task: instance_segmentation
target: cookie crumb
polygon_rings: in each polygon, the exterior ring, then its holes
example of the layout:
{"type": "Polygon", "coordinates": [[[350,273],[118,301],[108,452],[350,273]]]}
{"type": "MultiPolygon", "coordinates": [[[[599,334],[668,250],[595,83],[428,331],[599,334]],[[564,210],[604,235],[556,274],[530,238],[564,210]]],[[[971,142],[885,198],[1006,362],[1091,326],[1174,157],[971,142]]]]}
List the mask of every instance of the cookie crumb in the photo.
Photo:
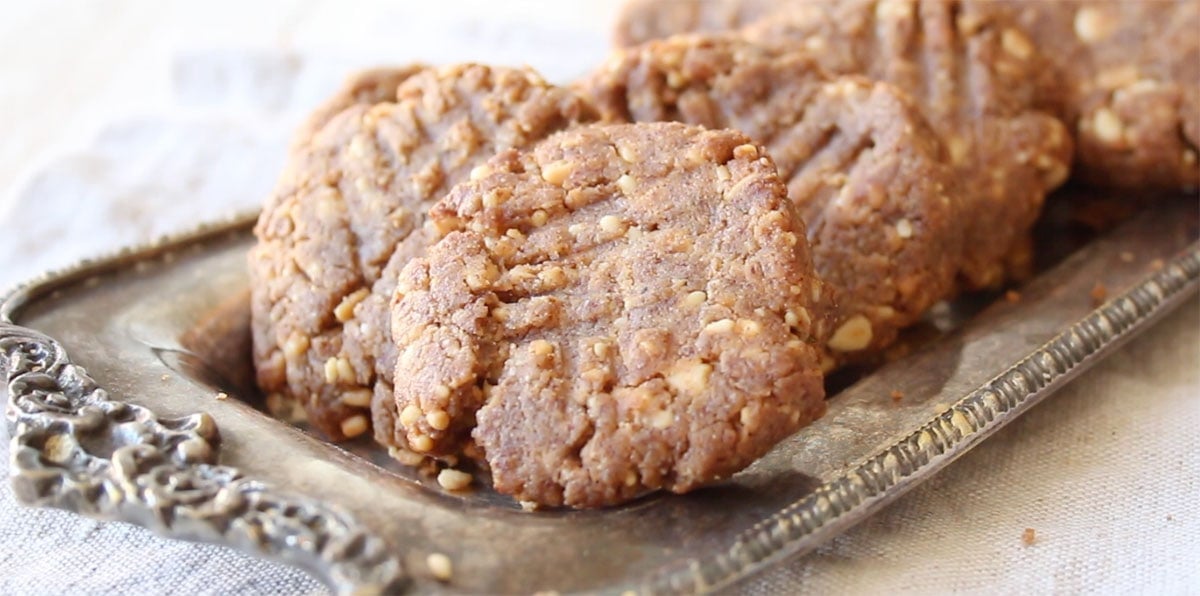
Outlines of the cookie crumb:
{"type": "Polygon", "coordinates": [[[899,403],[906,396],[902,391],[893,389],[890,394],[891,400],[895,403],[899,403]]]}
{"type": "Polygon", "coordinates": [[[1026,528],[1022,534],[1022,541],[1025,546],[1032,546],[1036,541],[1036,531],[1032,528],[1026,528]]]}
{"type": "Polygon", "coordinates": [[[1150,267],[1152,271],[1159,271],[1166,265],[1162,259],[1157,258],[1150,262],[1150,267]]]}
{"type": "Polygon", "coordinates": [[[1092,304],[1095,307],[1099,306],[1104,303],[1108,295],[1106,286],[1102,282],[1097,282],[1093,287],[1090,293],[1092,304]]]}
{"type": "Polygon", "coordinates": [[[1120,260],[1125,263],[1131,263],[1135,260],[1135,256],[1132,252],[1126,251],[1122,251],[1119,255],[1120,260]]]}
{"type": "Polygon", "coordinates": [[[426,559],[426,563],[433,576],[438,580],[443,582],[447,581],[452,577],[453,569],[451,558],[441,553],[430,553],[426,559]]]}
{"type": "Polygon", "coordinates": [[[170,375],[168,374],[162,374],[160,378],[163,381],[167,381],[170,379],[170,375]]]}
{"type": "Polygon", "coordinates": [[[438,484],[443,488],[449,491],[460,491],[466,489],[472,483],[472,477],[470,474],[451,468],[442,469],[438,474],[437,479],[438,484]]]}
{"type": "Polygon", "coordinates": [[[227,393],[223,392],[218,392],[215,397],[218,400],[224,400],[228,399],[229,395],[227,393]]]}
{"type": "Polygon", "coordinates": [[[522,500],[518,502],[520,506],[523,511],[530,512],[536,511],[539,509],[539,505],[536,501],[522,500]]]}
{"type": "Polygon", "coordinates": [[[1012,303],[1017,303],[1021,301],[1022,297],[1020,293],[1014,290],[1009,290],[1005,292],[1004,298],[1007,302],[1012,303]]]}

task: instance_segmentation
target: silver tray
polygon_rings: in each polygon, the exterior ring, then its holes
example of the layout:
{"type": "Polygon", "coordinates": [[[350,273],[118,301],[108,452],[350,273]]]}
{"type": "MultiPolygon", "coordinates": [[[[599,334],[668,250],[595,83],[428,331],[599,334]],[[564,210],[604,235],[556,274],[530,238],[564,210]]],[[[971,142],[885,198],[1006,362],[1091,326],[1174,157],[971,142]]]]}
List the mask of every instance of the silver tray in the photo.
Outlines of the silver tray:
{"type": "Polygon", "coordinates": [[[510,500],[483,488],[461,496],[448,494],[365,441],[337,446],[267,415],[250,381],[246,262],[251,215],[49,275],[10,293],[0,305],[0,365],[5,371],[14,491],[21,502],[145,525],[168,537],[219,543],[306,568],[339,593],[392,591],[519,592],[700,592],[726,586],[778,560],[810,551],[927,478],[1196,292],[1200,284],[1200,216],[1194,196],[1161,203],[1102,238],[1088,243],[1021,289],[1020,301],[966,304],[941,314],[934,339],[905,357],[857,380],[831,397],[828,414],[725,483],[684,496],[653,496],[610,510],[524,512],[510,500]],[[434,552],[448,557],[454,569],[449,581],[438,581],[427,563],[434,552]]]}

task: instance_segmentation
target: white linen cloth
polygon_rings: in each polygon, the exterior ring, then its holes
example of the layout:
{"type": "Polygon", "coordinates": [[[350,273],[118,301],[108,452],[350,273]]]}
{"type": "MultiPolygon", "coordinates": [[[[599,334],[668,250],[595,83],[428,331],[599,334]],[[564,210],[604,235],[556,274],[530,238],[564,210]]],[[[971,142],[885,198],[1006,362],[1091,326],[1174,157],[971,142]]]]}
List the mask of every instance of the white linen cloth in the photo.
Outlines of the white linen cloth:
{"type": "MultiPolygon", "coordinates": [[[[154,29],[159,49],[142,55],[125,54],[111,72],[141,72],[77,98],[137,106],[149,96],[159,103],[115,120],[92,122],[98,132],[66,140],[76,147],[33,168],[0,206],[0,286],[7,286],[40,271],[259,204],[280,169],[290,127],[353,67],[413,60],[444,62],[467,59],[535,64],[553,80],[566,81],[602,59],[613,1],[573,8],[570,3],[518,3],[353,4],[317,1],[283,11],[274,3],[216,3],[199,16],[192,7],[167,3],[119,3],[94,15],[94,28],[119,28],[132,20],[154,29]],[[207,22],[234,23],[216,39],[196,34],[207,22]],[[277,37],[265,48],[256,17],[277,37]]],[[[904,498],[808,557],[787,561],[735,587],[746,594],[922,592],[1105,592],[1200,593],[1200,301],[1193,301],[904,498]],[[1022,541],[1026,527],[1036,531],[1032,546],[1022,541]]],[[[253,559],[226,548],[164,540],[130,524],[94,522],[68,513],[19,507],[7,482],[9,449],[5,435],[0,455],[0,594],[181,593],[232,594],[305,594],[325,589],[298,570],[253,559]]],[[[37,112],[38,102],[18,100],[14,111],[0,109],[0,123],[21,134],[0,137],[0,156],[20,156],[25,145],[39,142],[22,121],[51,118],[37,112]]],[[[34,51],[26,63],[0,62],[0,80],[45,80],[21,70],[43,68],[34,51]]],[[[91,10],[95,5],[67,2],[30,10],[91,10]]],[[[0,98],[50,92],[46,89],[3,89],[0,98]]],[[[0,25],[0,32],[33,43],[36,36],[0,25]]],[[[92,104],[71,114],[84,120],[100,111],[92,104]]],[[[79,71],[101,70],[80,56],[79,71]]]]}

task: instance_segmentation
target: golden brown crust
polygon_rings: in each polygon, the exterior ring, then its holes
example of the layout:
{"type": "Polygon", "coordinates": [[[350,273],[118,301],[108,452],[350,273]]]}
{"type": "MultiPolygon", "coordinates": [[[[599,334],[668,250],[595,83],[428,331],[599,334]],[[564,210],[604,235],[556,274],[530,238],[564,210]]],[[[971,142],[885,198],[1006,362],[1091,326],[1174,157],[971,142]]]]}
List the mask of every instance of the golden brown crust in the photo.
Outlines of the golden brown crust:
{"type": "Polygon", "coordinates": [[[389,394],[396,350],[389,339],[387,308],[399,268],[426,248],[425,211],[474,167],[504,148],[528,146],[553,132],[596,117],[584,101],[571,92],[549,85],[529,69],[496,68],[470,64],[425,70],[406,79],[396,90],[395,101],[353,105],[334,116],[310,141],[292,152],[289,164],[256,227],[258,243],[250,255],[256,369],[260,386],[268,394],[277,393],[304,403],[311,423],[336,441],[369,430],[368,409],[375,393],[389,394]]]}
{"type": "Polygon", "coordinates": [[[683,35],[620,51],[580,85],[607,119],[641,121],[675,120],[710,127],[739,129],[766,146],[789,190],[789,195],[807,223],[817,271],[833,288],[838,304],[830,346],[837,359],[874,354],[895,339],[898,330],[917,321],[930,306],[952,294],[962,261],[964,215],[947,155],[909,97],[891,85],[847,77],[835,79],[824,73],[805,52],[775,53],[731,35],[683,35]]]}
{"type": "Polygon", "coordinates": [[[805,311],[821,293],[804,240],[804,229],[769,158],[742,133],[669,123],[580,127],[555,135],[527,152],[503,152],[453,191],[431,211],[432,222],[447,235],[402,271],[391,327],[402,352],[395,377],[397,424],[393,444],[432,454],[456,453],[472,440],[481,448],[498,491],[543,504],[594,507],[620,503],[649,490],[686,491],[741,469],[824,410],[819,358],[805,311]]]}

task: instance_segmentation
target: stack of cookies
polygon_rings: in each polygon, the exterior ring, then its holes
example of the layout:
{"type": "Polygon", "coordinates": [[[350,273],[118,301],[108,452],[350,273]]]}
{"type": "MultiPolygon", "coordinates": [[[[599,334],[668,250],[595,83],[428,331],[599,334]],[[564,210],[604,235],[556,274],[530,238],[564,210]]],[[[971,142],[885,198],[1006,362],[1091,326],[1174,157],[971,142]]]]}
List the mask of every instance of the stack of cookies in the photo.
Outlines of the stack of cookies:
{"type": "MultiPolygon", "coordinates": [[[[404,464],[433,468],[468,465],[489,471],[495,489],[531,505],[595,507],[617,504],[654,490],[685,492],[740,470],[824,411],[823,375],[839,367],[876,358],[935,304],[964,291],[992,288],[1029,274],[1032,230],[1047,194],[1069,177],[1112,187],[1191,188],[1197,185],[1197,40],[1183,32],[1200,29],[1197,3],[1004,2],[960,0],[718,1],[631,2],[618,25],[619,50],[590,75],[566,87],[551,84],[529,69],[479,65],[409,66],[361,73],[311,116],[295,137],[286,169],[260,217],[250,258],[254,351],[258,382],[270,401],[301,405],[311,425],[335,441],[370,435],[404,464]]],[[[462,488],[466,475],[442,473],[447,488],[462,488]]]]}

